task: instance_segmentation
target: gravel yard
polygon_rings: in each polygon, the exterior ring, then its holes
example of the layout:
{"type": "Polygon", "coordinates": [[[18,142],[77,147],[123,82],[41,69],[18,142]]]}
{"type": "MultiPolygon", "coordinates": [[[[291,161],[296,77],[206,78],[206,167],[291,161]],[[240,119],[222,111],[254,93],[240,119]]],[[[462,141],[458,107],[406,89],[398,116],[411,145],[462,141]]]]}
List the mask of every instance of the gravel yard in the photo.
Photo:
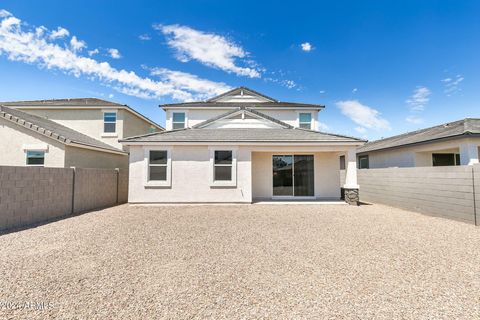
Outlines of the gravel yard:
{"type": "Polygon", "coordinates": [[[135,207],[123,205],[0,236],[0,318],[37,319],[55,318],[78,319],[229,318],[244,318],[413,319],[480,319],[480,228],[467,224],[423,215],[379,205],[355,207],[343,205],[268,205],[135,207]]]}

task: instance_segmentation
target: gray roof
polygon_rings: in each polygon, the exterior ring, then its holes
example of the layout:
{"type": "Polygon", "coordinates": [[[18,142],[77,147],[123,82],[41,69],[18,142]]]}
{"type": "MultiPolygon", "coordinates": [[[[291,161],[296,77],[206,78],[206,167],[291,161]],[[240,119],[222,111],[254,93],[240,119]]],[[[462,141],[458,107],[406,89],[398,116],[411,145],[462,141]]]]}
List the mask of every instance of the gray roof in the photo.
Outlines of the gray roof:
{"type": "Polygon", "coordinates": [[[249,108],[243,107],[239,107],[237,108],[209,119],[195,125],[193,128],[201,128],[207,125],[216,121],[227,117],[240,111],[244,110],[259,117],[267,120],[277,124],[286,128],[293,128],[292,126],[284,122],[269,116],[265,114],[255,110],[249,108]]]}
{"type": "Polygon", "coordinates": [[[231,90],[222,94],[205,101],[191,102],[168,104],[161,105],[161,107],[165,108],[199,107],[217,107],[236,108],[242,106],[250,108],[280,108],[284,107],[307,108],[312,108],[321,109],[325,106],[316,104],[311,104],[288,102],[282,102],[277,100],[251,89],[242,86],[231,90]],[[271,101],[267,102],[216,102],[217,99],[228,95],[240,90],[244,90],[253,94],[264,98],[271,101]]]}
{"type": "Polygon", "coordinates": [[[125,153],[123,150],[116,148],[96,139],[62,125],[56,122],[34,115],[18,110],[9,108],[4,106],[0,106],[0,118],[4,119],[53,139],[65,144],[75,143],[108,151],[112,151],[125,153]]]}
{"type": "Polygon", "coordinates": [[[363,140],[345,136],[297,128],[261,129],[246,128],[210,129],[206,128],[202,129],[187,128],[183,129],[167,131],[140,136],[127,138],[120,141],[125,143],[132,142],[138,143],[147,142],[241,142],[270,142],[274,143],[291,142],[308,143],[331,142],[363,142],[363,140]]]}
{"type": "Polygon", "coordinates": [[[0,105],[7,106],[84,106],[105,106],[124,107],[128,105],[125,105],[105,100],[96,98],[74,98],[72,99],[61,99],[39,100],[20,101],[0,102],[0,105]]]}
{"type": "Polygon", "coordinates": [[[152,120],[133,109],[125,104],[121,104],[101,99],[95,98],[73,98],[71,99],[60,99],[40,100],[18,101],[0,102],[0,105],[16,108],[19,107],[57,107],[62,108],[69,107],[73,108],[85,106],[86,107],[95,107],[102,108],[106,107],[119,108],[124,108],[153,125],[162,130],[164,130],[164,128],[152,120]]]}
{"type": "Polygon", "coordinates": [[[362,153],[379,150],[402,147],[414,144],[433,142],[438,140],[455,138],[456,137],[461,137],[469,135],[480,135],[480,119],[470,118],[464,119],[432,127],[411,132],[367,143],[357,149],[357,153],[362,153]]]}

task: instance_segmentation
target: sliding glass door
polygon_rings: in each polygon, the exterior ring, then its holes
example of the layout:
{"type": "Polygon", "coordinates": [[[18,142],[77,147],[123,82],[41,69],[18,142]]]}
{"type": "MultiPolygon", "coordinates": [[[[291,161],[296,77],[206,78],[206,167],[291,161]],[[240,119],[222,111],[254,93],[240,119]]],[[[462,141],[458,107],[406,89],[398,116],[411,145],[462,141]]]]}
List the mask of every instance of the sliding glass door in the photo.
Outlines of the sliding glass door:
{"type": "Polygon", "coordinates": [[[273,155],[272,159],[273,169],[273,196],[282,197],[314,197],[314,159],[313,155],[273,155]]]}

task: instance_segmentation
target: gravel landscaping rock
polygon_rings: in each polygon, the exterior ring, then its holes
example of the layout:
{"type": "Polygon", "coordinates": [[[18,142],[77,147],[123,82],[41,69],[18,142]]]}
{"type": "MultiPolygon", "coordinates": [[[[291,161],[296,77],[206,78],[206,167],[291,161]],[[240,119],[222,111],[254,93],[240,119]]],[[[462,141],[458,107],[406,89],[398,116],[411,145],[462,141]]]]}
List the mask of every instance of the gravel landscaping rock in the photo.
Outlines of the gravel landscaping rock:
{"type": "Polygon", "coordinates": [[[264,319],[480,319],[480,228],[464,223],[426,216],[385,206],[306,205],[164,206],[146,207],[123,205],[0,236],[0,318],[13,319],[186,319],[264,319]]]}

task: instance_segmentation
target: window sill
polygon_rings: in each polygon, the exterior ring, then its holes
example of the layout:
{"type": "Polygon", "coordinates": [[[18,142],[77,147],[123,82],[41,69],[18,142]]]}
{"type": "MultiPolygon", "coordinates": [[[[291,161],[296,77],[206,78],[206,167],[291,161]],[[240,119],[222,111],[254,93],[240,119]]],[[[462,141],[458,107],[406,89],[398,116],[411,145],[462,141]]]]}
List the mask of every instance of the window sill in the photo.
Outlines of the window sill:
{"type": "Polygon", "coordinates": [[[103,138],[104,137],[108,137],[112,138],[114,137],[118,137],[118,133],[102,133],[101,137],[103,138]]]}
{"type": "Polygon", "coordinates": [[[236,187],[236,182],[234,181],[217,181],[210,184],[211,189],[212,188],[229,188],[236,187]]]}
{"type": "Polygon", "coordinates": [[[147,188],[171,188],[171,183],[169,182],[146,182],[145,184],[144,182],[144,187],[147,188]]]}

